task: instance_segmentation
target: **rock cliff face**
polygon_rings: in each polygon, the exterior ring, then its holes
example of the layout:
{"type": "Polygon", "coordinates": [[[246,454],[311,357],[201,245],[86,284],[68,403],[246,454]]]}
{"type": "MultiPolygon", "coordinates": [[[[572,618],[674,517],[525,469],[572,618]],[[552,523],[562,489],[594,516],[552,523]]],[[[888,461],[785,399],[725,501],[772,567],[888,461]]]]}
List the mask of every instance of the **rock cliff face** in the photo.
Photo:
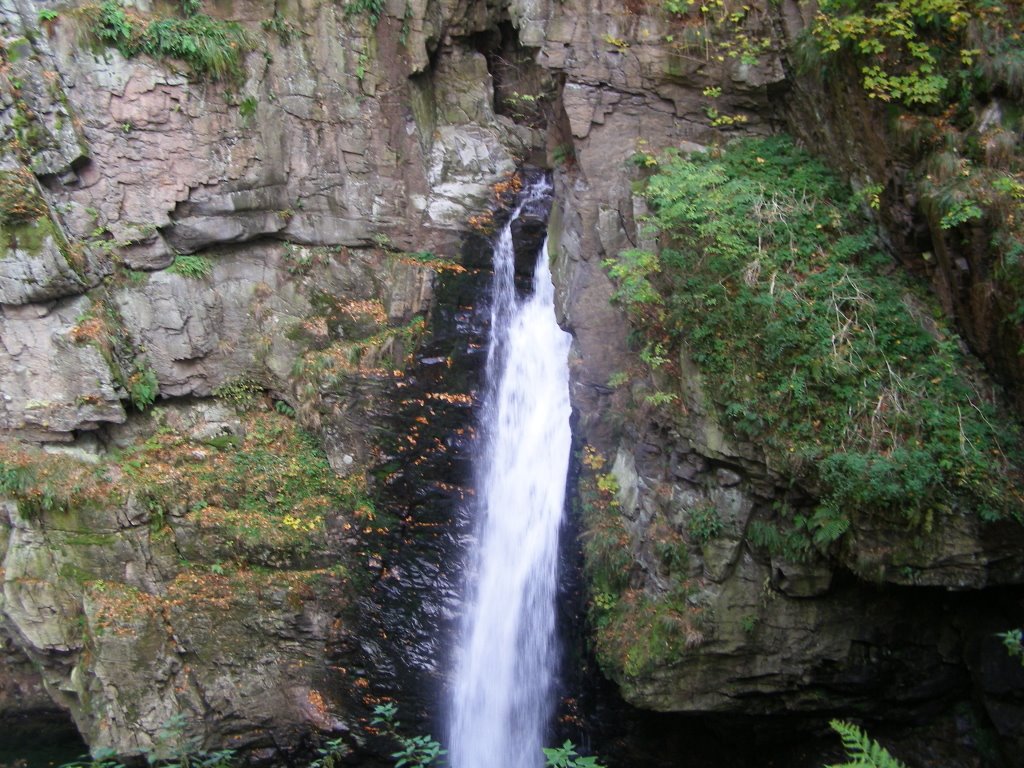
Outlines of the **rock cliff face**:
{"type": "MultiPolygon", "coordinates": [[[[469,37],[496,28],[496,9],[420,8],[400,49],[401,15],[384,19],[375,33],[367,18],[330,4],[238,4],[223,14],[247,29],[257,51],[246,54],[243,79],[225,84],[180,73],[181,62],[124,56],[88,35],[98,7],[64,8],[42,23],[35,3],[9,2],[2,5],[4,181],[15,189],[3,212],[0,423],[14,443],[4,457],[4,626],[14,645],[7,688],[45,689],[57,704],[68,709],[90,746],[128,753],[173,751],[183,744],[292,750],[313,732],[338,734],[349,728],[344,700],[360,696],[356,678],[341,671],[351,634],[343,615],[366,572],[349,531],[372,517],[364,492],[383,395],[415,346],[432,301],[434,268],[447,266],[467,217],[484,212],[492,190],[529,153],[536,134],[494,114],[491,75],[469,37]],[[285,467],[273,445],[290,443],[295,415],[318,432],[325,454],[298,452],[285,467]],[[235,472],[235,489],[209,485],[220,472],[235,472]],[[335,473],[345,487],[320,488],[317,473],[335,473]],[[40,672],[25,679],[26,655],[40,672]]],[[[180,8],[144,4],[129,13],[132,20],[180,16],[180,8]]]]}
{"type": "MultiPolygon", "coordinates": [[[[750,523],[771,517],[774,503],[812,504],[812,491],[794,487],[763,449],[730,436],[703,394],[700,370],[684,357],[682,381],[658,382],[680,397],[675,409],[639,406],[643,393],[608,386],[613,376],[638,364],[602,260],[646,242],[635,158],[671,147],[697,151],[736,136],[790,131],[876,182],[899,188],[876,112],[861,98],[797,75],[786,51],[810,17],[796,2],[752,4],[741,25],[715,34],[644,3],[408,1],[387,3],[375,24],[368,4],[245,1],[203,4],[211,18],[239,22],[252,43],[240,56],[241,78],[216,80],[162,57],[126,56],[96,36],[99,5],[41,10],[28,0],[0,0],[3,214],[0,224],[0,425],[13,441],[2,457],[3,626],[16,658],[31,658],[50,697],[68,710],[91,746],[134,752],[166,749],[166,724],[186,715],[174,739],[213,746],[292,749],[311,733],[343,733],[357,725],[348,704],[368,682],[343,654],[360,632],[345,612],[368,569],[353,532],[374,520],[361,482],[375,458],[374,427],[433,306],[436,270],[450,268],[465,230],[488,227],[492,189],[525,160],[554,166],[556,201],[549,228],[562,323],[574,336],[572,384],[579,440],[593,451],[578,497],[598,501],[597,475],[614,476],[624,569],[632,588],[656,603],[673,589],[664,541],[686,553],[690,616],[672,628],[673,651],[646,665],[605,664],[627,702],[664,712],[936,717],[973,695],[1000,736],[1020,740],[1020,673],[992,635],[1019,620],[1024,542],[1018,525],[982,526],[950,512],[934,522],[941,534],[907,549],[900,525],[856,516],[842,548],[806,563],[791,563],[749,542],[750,523]],[[308,467],[279,466],[269,444],[295,439],[290,415],[318,433],[323,454],[308,446],[308,467]],[[693,511],[712,508],[720,524],[713,538],[693,535],[693,511]],[[235,495],[215,477],[231,466],[254,486],[235,495]],[[314,475],[328,464],[345,487],[320,487],[314,475]]],[[[984,361],[1008,383],[1018,380],[1013,336],[963,283],[955,253],[944,253],[930,276],[984,361]]],[[[909,264],[920,231],[911,200],[897,197],[881,218],[899,255],[909,264]]],[[[139,2],[129,20],[181,17],[177,3],[139,2]]],[[[0,690],[22,684],[23,659],[0,690]]]]}
{"type": "MultiPolygon", "coordinates": [[[[948,702],[977,695],[1000,735],[1015,743],[1020,700],[976,674],[991,663],[1015,680],[1021,673],[992,636],[1002,616],[1019,612],[1019,591],[996,591],[992,599],[979,590],[1022,581],[1021,530],[1017,523],[982,524],[963,512],[944,514],[926,543],[910,544],[902,523],[872,519],[852,509],[852,526],[840,551],[797,564],[750,542],[751,523],[769,518],[781,500],[797,507],[813,503],[813,492],[793,485],[762,446],[741,442],[724,427],[704,391],[700,370],[684,354],[681,381],[647,380],[627,392],[608,383],[638,364],[628,345],[628,327],[610,300],[614,289],[601,264],[627,247],[650,247],[640,223],[646,207],[630,185],[641,176],[630,159],[668,147],[693,149],[723,142],[731,136],[787,129],[830,157],[837,155],[856,181],[879,179],[899,191],[900,159],[876,109],[846,84],[798,77],[786,53],[813,14],[806,6],[784,3],[751,13],[742,33],[763,41],[753,62],[718,43],[721,57],[672,41],[690,31],[653,14],[601,5],[602,12],[573,14],[564,4],[522,10],[521,38],[539,46],[538,61],[561,72],[562,136],[573,144],[573,161],[558,174],[557,273],[565,324],[574,334],[573,394],[580,412],[579,437],[597,450],[581,480],[580,501],[584,509],[605,503],[593,484],[604,472],[615,479],[618,541],[630,548],[627,583],[649,612],[672,599],[678,570],[692,588],[671,628],[656,627],[648,617],[625,627],[625,645],[642,656],[611,659],[624,645],[606,653],[604,666],[627,700],[643,708],[675,712],[823,713],[837,709],[866,716],[939,717],[948,702]],[[656,408],[642,403],[653,388],[678,395],[677,406],[656,408]],[[714,510],[715,534],[698,530],[701,510],[714,510]],[[644,649],[647,639],[656,637],[664,649],[644,649]]],[[[903,254],[915,248],[913,200],[907,192],[882,217],[903,254]]],[[[956,315],[976,329],[983,325],[1011,333],[993,305],[956,315]]],[[[937,286],[964,280],[939,266],[929,270],[937,286]]],[[[604,536],[599,513],[588,535],[604,536]]],[[[1011,367],[994,364],[994,373],[1012,378],[1011,367]]],[[[935,241],[951,241],[931,223],[935,241]]],[[[981,352],[990,360],[995,346],[982,344],[981,352]]]]}

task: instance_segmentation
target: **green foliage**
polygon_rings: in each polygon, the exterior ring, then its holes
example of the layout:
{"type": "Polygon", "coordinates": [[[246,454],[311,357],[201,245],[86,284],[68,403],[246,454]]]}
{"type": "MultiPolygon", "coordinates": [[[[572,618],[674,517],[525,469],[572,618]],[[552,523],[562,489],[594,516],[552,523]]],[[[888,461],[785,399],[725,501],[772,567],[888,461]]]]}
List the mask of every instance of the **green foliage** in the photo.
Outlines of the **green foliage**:
{"type": "Polygon", "coordinates": [[[657,561],[659,580],[665,587],[650,594],[630,584],[636,568],[631,554],[635,547],[617,499],[619,484],[612,473],[603,473],[606,459],[589,445],[582,452],[578,497],[584,528],[582,539],[585,567],[590,587],[589,616],[595,630],[597,657],[603,669],[614,677],[636,675],[667,663],[703,642],[704,605],[695,596],[689,577],[689,548],[684,536],[663,521],[655,520],[646,538],[657,561]]]}
{"type": "Polygon", "coordinates": [[[150,22],[141,38],[140,51],[156,58],[175,58],[186,62],[196,76],[208,77],[214,80],[232,79],[239,80],[243,77],[242,62],[243,53],[254,47],[248,35],[237,23],[218,20],[202,14],[197,14],[184,19],[163,19],[150,22]]]}
{"type": "MultiPolygon", "coordinates": [[[[941,36],[954,38],[966,28],[972,17],[970,0],[893,0],[875,3],[862,0],[821,0],[811,33],[825,55],[852,54],[857,57],[863,86],[870,97],[886,101],[894,100],[909,105],[936,104],[941,100],[949,84],[946,68],[942,66],[941,36]]],[[[959,47],[955,52],[963,63],[969,64],[976,52],[959,47]]]]}
{"type": "Polygon", "coordinates": [[[409,737],[402,734],[398,731],[400,724],[396,719],[397,707],[393,702],[376,706],[371,724],[379,727],[397,741],[399,749],[390,756],[395,760],[394,768],[425,768],[429,766],[442,764],[443,758],[447,753],[436,740],[428,735],[409,737]]]}
{"type": "Polygon", "coordinates": [[[612,497],[618,494],[620,490],[620,484],[614,475],[610,473],[607,473],[597,476],[597,486],[600,491],[607,496],[612,497]]]}
{"type": "Polygon", "coordinates": [[[5,459],[0,459],[0,496],[16,500],[23,514],[28,515],[37,515],[45,512],[66,510],[69,502],[68,494],[62,491],[49,476],[43,476],[36,467],[28,463],[19,463],[5,459]]]}
{"type": "Polygon", "coordinates": [[[612,278],[616,280],[617,286],[616,298],[629,306],[635,314],[645,308],[659,307],[663,302],[662,297],[651,281],[661,268],[661,262],[655,254],[638,249],[630,249],[620,252],[617,258],[606,259],[604,264],[612,278]]]}
{"type": "Polygon", "coordinates": [[[577,752],[574,744],[567,739],[560,747],[548,748],[543,748],[546,768],[605,768],[594,756],[582,756],[577,752]]]}
{"type": "Polygon", "coordinates": [[[624,526],[617,504],[612,504],[607,494],[596,494],[592,485],[582,489],[583,495],[583,512],[587,531],[583,537],[583,545],[587,570],[593,591],[615,597],[627,586],[632,561],[629,552],[630,537],[624,526]]]}
{"type": "Polygon", "coordinates": [[[260,23],[264,30],[275,32],[283,45],[288,45],[296,32],[295,26],[282,15],[280,11],[275,11],[274,15],[269,19],[265,19],[260,23]]]}
{"type": "Polygon", "coordinates": [[[127,57],[137,54],[135,39],[138,33],[134,22],[120,4],[114,0],[104,0],[104,2],[93,11],[95,17],[91,29],[92,34],[100,41],[120,50],[127,57]]]}
{"type": "MultiPolygon", "coordinates": [[[[901,517],[924,529],[935,513],[969,509],[987,520],[1010,516],[1020,519],[1024,506],[1018,483],[1021,464],[1020,436],[1012,419],[1003,416],[969,378],[956,341],[942,325],[920,321],[922,310],[909,284],[889,273],[889,260],[878,252],[871,230],[860,217],[860,206],[838,179],[783,137],[732,143],[720,155],[665,158],[646,189],[662,244],[658,254],[630,251],[608,267],[619,286],[616,296],[642,331],[647,363],[674,374],[679,353],[684,351],[703,371],[706,391],[724,420],[739,437],[763,444],[821,499],[817,509],[787,519],[787,526],[821,549],[840,538],[849,526],[848,510],[901,517]]],[[[776,545],[788,541],[788,534],[779,533],[776,545]]]]}
{"type": "MultiPolygon", "coordinates": [[[[708,60],[724,62],[728,59],[735,59],[747,66],[755,65],[773,46],[772,33],[767,30],[758,14],[751,12],[753,5],[726,0],[661,0],[664,10],[674,16],[681,17],[682,26],[677,28],[681,33],[666,36],[666,41],[689,54],[700,53],[708,60]]],[[[733,122],[745,122],[746,116],[733,116],[726,119],[733,122]]],[[[713,85],[705,95],[713,98],[717,98],[713,85]]]]}
{"type": "Polygon", "coordinates": [[[237,81],[243,78],[243,55],[256,47],[250,35],[237,23],[219,20],[198,12],[199,3],[185,2],[185,10],[194,9],[186,18],[164,18],[147,21],[129,12],[115,0],[104,0],[100,5],[85,9],[91,20],[90,32],[97,40],[116,49],[127,58],[144,54],[160,59],[169,58],[185,62],[195,77],[217,80],[231,79],[237,81]]]}
{"type": "Polygon", "coordinates": [[[976,202],[968,199],[957,201],[942,217],[940,221],[940,227],[943,229],[951,229],[970,220],[982,218],[983,212],[976,202]]]}
{"type": "Polygon", "coordinates": [[[15,466],[0,462],[0,496],[15,497],[22,496],[34,483],[34,476],[29,467],[15,466]]]}
{"type": "Polygon", "coordinates": [[[720,534],[724,527],[719,515],[717,508],[712,505],[708,504],[693,508],[688,512],[687,529],[691,539],[699,544],[703,545],[720,534]]]}
{"type": "Polygon", "coordinates": [[[143,411],[154,402],[159,391],[159,384],[155,372],[146,362],[140,359],[136,361],[134,371],[127,380],[127,387],[131,401],[138,410],[143,411]]]}
{"type": "Polygon", "coordinates": [[[851,723],[837,720],[831,720],[830,725],[840,736],[850,760],[842,764],[831,765],[826,768],[906,768],[905,764],[895,758],[883,747],[877,741],[871,740],[864,731],[851,723]]]}
{"type": "Polygon", "coordinates": [[[607,386],[613,389],[617,389],[629,383],[631,377],[628,371],[617,371],[612,373],[607,382],[607,386]]]}
{"type": "Polygon", "coordinates": [[[309,764],[308,768],[335,768],[340,764],[340,760],[346,756],[350,751],[348,747],[344,744],[343,739],[341,737],[329,740],[322,746],[317,748],[318,757],[309,764]]]}
{"type": "Polygon", "coordinates": [[[212,263],[208,258],[200,255],[190,255],[182,254],[175,257],[174,262],[167,268],[168,272],[192,279],[200,279],[208,277],[212,272],[212,263]]]}
{"type": "Polygon", "coordinates": [[[242,99],[239,103],[238,108],[240,116],[243,118],[243,121],[247,122],[256,115],[258,105],[258,101],[256,97],[251,95],[242,99]]]}
{"type": "Polygon", "coordinates": [[[365,16],[370,22],[371,26],[376,27],[385,8],[385,4],[384,0],[349,0],[344,7],[346,17],[350,17],[365,16]]]}
{"type": "Polygon", "coordinates": [[[224,382],[211,391],[214,396],[229,403],[239,412],[244,412],[252,409],[263,393],[263,387],[256,381],[246,376],[240,376],[224,382]]]}
{"type": "Polygon", "coordinates": [[[801,562],[807,560],[811,550],[811,542],[807,535],[806,530],[799,522],[788,517],[783,519],[786,525],[785,532],[775,523],[756,520],[751,522],[746,534],[749,541],[756,547],[767,549],[771,554],[781,556],[792,562],[801,562]]]}
{"type": "MultiPolygon", "coordinates": [[[[997,634],[1002,641],[1009,655],[1018,658],[1022,666],[1024,666],[1024,630],[1018,628],[997,634]]],[[[2,487],[2,481],[0,481],[0,487],[2,487]]]]}
{"type": "Polygon", "coordinates": [[[575,161],[575,149],[571,143],[564,143],[556,146],[552,149],[552,161],[553,165],[558,166],[572,165],[575,161]]]}
{"type": "Polygon", "coordinates": [[[672,404],[678,401],[678,394],[661,391],[656,391],[649,394],[644,397],[644,402],[650,405],[657,407],[672,404]]]}
{"type": "Polygon", "coordinates": [[[59,16],[59,14],[56,10],[45,8],[38,11],[38,19],[40,23],[43,23],[56,20],[59,16]]]}
{"type": "Polygon", "coordinates": [[[697,599],[695,586],[687,580],[677,575],[671,579],[670,587],[665,593],[649,593],[639,589],[629,588],[624,590],[608,613],[596,627],[596,655],[604,671],[614,679],[644,675],[679,661],[689,651],[701,645],[705,639],[705,629],[709,616],[703,603],[697,599]]]}

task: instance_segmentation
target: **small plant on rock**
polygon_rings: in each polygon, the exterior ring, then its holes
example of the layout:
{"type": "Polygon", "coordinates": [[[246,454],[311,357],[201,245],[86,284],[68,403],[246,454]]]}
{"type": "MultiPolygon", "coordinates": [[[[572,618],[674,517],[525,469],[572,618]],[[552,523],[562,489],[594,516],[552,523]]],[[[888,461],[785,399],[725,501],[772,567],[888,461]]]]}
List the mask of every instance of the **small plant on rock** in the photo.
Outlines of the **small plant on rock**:
{"type": "Polygon", "coordinates": [[[707,504],[690,510],[687,528],[691,538],[702,546],[720,534],[724,527],[717,510],[713,505],[707,504]]]}
{"type": "Polygon", "coordinates": [[[136,362],[136,369],[129,377],[127,382],[129,395],[134,406],[141,411],[146,409],[154,402],[159,391],[159,383],[153,370],[146,362],[136,362]]]}
{"type": "Polygon", "coordinates": [[[906,768],[905,764],[894,757],[876,741],[872,740],[863,730],[850,723],[833,719],[829,724],[841,737],[850,760],[846,763],[827,766],[827,768],[906,768]]]}
{"type": "Polygon", "coordinates": [[[447,751],[441,748],[440,743],[428,735],[409,737],[402,734],[398,731],[400,724],[396,719],[397,707],[393,702],[376,706],[371,724],[378,727],[397,741],[399,749],[390,755],[395,761],[395,768],[425,768],[429,766],[442,764],[447,751]]]}
{"type": "Polygon", "coordinates": [[[209,276],[212,272],[212,264],[209,259],[203,256],[195,255],[178,255],[173,263],[168,269],[169,272],[191,279],[201,279],[209,276]]]}
{"type": "Polygon", "coordinates": [[[582,756],[577,752],[574,744],[567,739],[561,747],[543,748],[546,768],[604,768],[594,756],[582,756]]]}
{"type": "Polygon", "coordinates": [[[1001,633],[997,635],[1002,641],[1009,655],[1019,659],[1023,667],[1024,665],[1024,630],[1017,628],[1001,633]]]}

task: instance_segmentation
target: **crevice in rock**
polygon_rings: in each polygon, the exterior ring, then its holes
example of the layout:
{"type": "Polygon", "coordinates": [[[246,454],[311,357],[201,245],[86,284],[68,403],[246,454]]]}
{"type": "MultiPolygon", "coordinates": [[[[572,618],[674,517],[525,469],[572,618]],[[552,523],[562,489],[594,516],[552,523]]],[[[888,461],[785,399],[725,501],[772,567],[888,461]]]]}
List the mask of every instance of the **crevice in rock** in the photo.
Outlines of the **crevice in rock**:
{"type": "Polygon", "coordinates": [[[550,114],[549,107],[556,93],[556,82],[551,72],[536,63],[536,50],[524,46],[519,42],[518,31],[507,21],[499,24],[488,48],[480,51],[486,56],[493,79],[495,113],[509,117],[518,124],[541,130],[546,127],[550,114]]]}

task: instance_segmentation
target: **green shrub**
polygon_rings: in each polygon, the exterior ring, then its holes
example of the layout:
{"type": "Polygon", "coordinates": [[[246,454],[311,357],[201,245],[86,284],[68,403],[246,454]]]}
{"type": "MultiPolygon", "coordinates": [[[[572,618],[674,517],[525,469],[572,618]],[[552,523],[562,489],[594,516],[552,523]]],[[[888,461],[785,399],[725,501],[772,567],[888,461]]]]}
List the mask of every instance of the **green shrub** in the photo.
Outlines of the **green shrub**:
{"type": "Polygon", "coordinates": [[[154,371],[147,363],[137,361],[135,370],[129,377],[127,382],[129,395],[134,406],[141,411],[146,409],[154,402],[159,391],[159,384],[154,371]]]}
{"type": "Polygon", "coordinates": [[[577,752],[574,744],[567,739],[560,747],[550,748],[543,748],[546,768],[604,768],[594,756],[582,756],[577,752]]]}
{"type": "Polygon", "coordinates": [[[212,264],[208,258],[198,255],[178,255],[168,269],[169,272],[191,279],[201,279],[209,276],[212,272],[212,264]]]}
{"type": "Polygon", "coordinates": [[[188,15],[184,18],[162,18],[148,21],[128,11],[115,0],[104,0],[100,5],[84,9],[91,20],[90,32],[98,41],[117,49],[126,59],[143,53],[158,59],[171,58],[186,62],[194,76],[214,80],[230,79],[237,81],[243,78],[243,55],[256,47],[253,39],[238,23],[220,20],[198,12],[198,4],[186,2],[184,8],[188,15]]]}
{"type": "Polygon", "coordinates": [[[376,27],[385,8],[385,4],[384,0],[349,0],[344,7],[346,17],[366,16],[373,27],[376,27]]]}
{"type": "Polygon", "coordinates": [[[761,443],[821,500],[817,509],[786,521],[810,542],[823,548],[846,532],[851,508],[871,514],[895,514],[927,530],[934,513],[967,509],[987,520],[1023,516],[1024,502],[1018,490],[1022,450],[1017,426],[980,392],[952,334],[939,322],[924,324],[912,285],[892,273],[890,260],[879,252],[870,226],[860,218],[859,205],[837,178],[784,137],[731,143],[721,154],[664,159],[646,190],[662,240],[657,254],[629,251],[609,267],[619,286],[617,297],[643,332],[645,349],[663,350],[649,359],[667,373],[678,373],[679,355],[685,352],[703,371],[706,391],[726,424],[741,438],[761,443]]]}
{"type": "Polygon", "coordinates": [[[442,749],[439,742],[428,735],[406,736],[398,730],[401,724],[396,720],[397,706],[392,703],[386,703],[375,707],[371,725],[379,727],[397,742],[399,749],[391,755],[395,768],[426,768],[430,766],[443,764],[447,750],[442,749]]]}
{"type": "MultiPolygon", "coordinates": [[[[858,61],[863,87],[870,97],[886,101],[894,100],[909,105],[938,103],[946,91],[949,82],[937,41],[940,34],[953,38],[965,29],[972,16],[971,0],[899,0],[877,3],[860,0],[820,0],[812,33],[823,53],[853,55],[858,61]]],[[[977,52],[960,46],[954,52],[964,64],[970,64],[977,52]]]]}
{"type": "Polygon", "coordinates": [[[239,80],[243,77],[242,62],[243,54],[254,47],[248,35],[237,23],[218,20],[202,14],[197,14],[184,19],[163,19],[150,22],[141,37],[140,51],[156,58],[175,58],[186,62],[196,76],[205,77],[215,80],[230,79],[239,80]]]}
{"type": "Polygon", "coordinates": [[[254,407],[264,390],[260,383],[246,376],[241,376],[226,381],[212,390],[214,396],[229,403],[239,412],[245,412],[254,407]]]}
{"type": "Polygon", "coordinates": [[[1024,630],[1018,628],[997,634],[1002,641],[1009,655],[1019,659],[1023,667],[1024,665],[1024,630]]]}
{"type": "Polygon", "coordinates": [[[295,26],[284,17],[280,11],[276,11],[271,18],[261,21],[262,28],[268,31],[275,32],[283,45],[288,45],[293,37],[297,32],[295,26]]]}
{"type": "Polygon", "coordinates": [[[724,526],[720,518],[717,508],[712,505],[708,504],[689,509],[687,528],[691,539],[699,544],[703,545],[720,534],[724,526]]]}

